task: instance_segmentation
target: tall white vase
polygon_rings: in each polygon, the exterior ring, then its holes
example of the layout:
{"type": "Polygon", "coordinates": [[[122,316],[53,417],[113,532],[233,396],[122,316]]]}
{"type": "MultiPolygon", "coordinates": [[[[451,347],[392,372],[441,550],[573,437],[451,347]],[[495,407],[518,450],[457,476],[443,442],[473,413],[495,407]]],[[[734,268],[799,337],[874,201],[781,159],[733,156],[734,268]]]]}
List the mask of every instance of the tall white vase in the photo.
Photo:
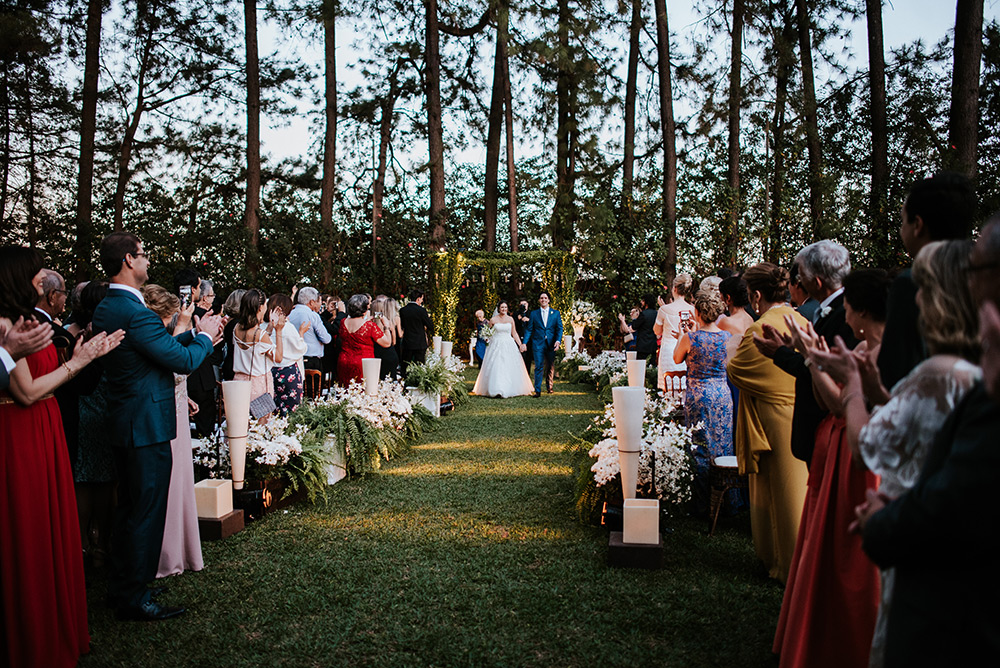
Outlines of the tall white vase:
{"type": "Polygon", "coordinates": [[[584,334],[585,325],[576,323],[572,325],[574,332],[574,348],[579,346],[584,334]]]}
{"type": "Polygon", "coordinates": [[[362,358],[364,384],[366,392],[370,395],[374,395],[378,394],[379,375],[381,362],[380,358],[362,358]]]}
{"type": "Polygon", "coordinates": [[[453,342],[449,341],[441,341],[441,349],[440,353],[442,358],[447,358],[452,354],[453,346],[453,342]]]}
{"type": "Polygon", "coordinates": [[[573,347],[573,335],[564,335],[562,343],[564,349],[567,353],[571,351],[573,347]]]}
{"type": "Polygon", "coordinates": [[[233,488],[238,490],[243,488],[244,483],[246,451],[250,417],[249,410],[251,386],[250,381],[234,381],[222,382],[223,398],[226,416],[226,428],[232,471],[233,488]]]}
{"type": "Polygon", "coordinates": [[[636,494],[639,458],[643,428],[643,418],[645,403],[645,389],[641,387],[612,387],[613,402],[620,463],[623,497],[627,499],[635,498],[636,494]]]}
{"type": "Polygon", "coordinates": [[[631,350],[633,351],[626,351],[626,360],[628,361],[632,361],[636,360],[637,356],[637,351],[631,350]]]}
{"type": "Polygon", "coordinates": [[[627,371],[628,385],[631,387],[645,387],[645,382],[646,360],[627,360],[627,371]]]}
{"type": "Polygon", "coordinates": [[[442,348],[442,336],[435,335],[432,339],[432,347],[434,353],[440,356],[442,348]]]}

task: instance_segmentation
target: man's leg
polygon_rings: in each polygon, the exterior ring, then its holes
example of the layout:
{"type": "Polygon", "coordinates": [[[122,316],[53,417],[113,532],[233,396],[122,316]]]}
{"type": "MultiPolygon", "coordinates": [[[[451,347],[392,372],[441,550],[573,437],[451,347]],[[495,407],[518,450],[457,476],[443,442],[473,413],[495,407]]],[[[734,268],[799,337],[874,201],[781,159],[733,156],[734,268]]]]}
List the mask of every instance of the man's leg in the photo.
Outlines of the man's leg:
{"type": "Polygon", "coordinates": [[[533,359],[535,367],[534,374],[534,388],[536,393],[540,393],[541,389],[544,361],[544,349],[541,347],[535,347],[532,349],[533,355],[533,359]]]}
{"type": "Polygon", "coordinates": [[[170,446],[169,442],[138,448],[115,448],[116,465],[119,481],[118,500],[112,544],[112,570],[108,585],[108,602],[117,608],[136,609],[150,598],[146,585],[155,578],[162,543],[172,460],[170,446]]]}
{"type": "Polygon", "coordinates": [[[554,348],[548,348],[545,352],[545,366],[546,384],[548,392],[552,393],[554,382],[554,368],[555,352],[554,348]]]}

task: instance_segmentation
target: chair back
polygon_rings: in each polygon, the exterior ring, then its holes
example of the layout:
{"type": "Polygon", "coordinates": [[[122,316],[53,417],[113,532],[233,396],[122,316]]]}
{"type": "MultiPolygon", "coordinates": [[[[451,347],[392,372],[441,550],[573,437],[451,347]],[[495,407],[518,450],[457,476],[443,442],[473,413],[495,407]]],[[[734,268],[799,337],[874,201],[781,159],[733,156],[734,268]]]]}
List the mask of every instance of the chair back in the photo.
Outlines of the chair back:
{"type": "Polygon", "coordinates": [[[321,371],[314,369],[305,369],[304,394],[310,398],[316,398],[321,395],[323,387],[323,375],[321,371]]]}
{"type": "Polygon", "coordinates": [[[669,396],[675,398],[678,402],[683,403],[684,399],[684,391],[686,387],[686,370],[678,370],[676,371],[666,371],[664,374],[664,383],[665,393],[669,396]]]}

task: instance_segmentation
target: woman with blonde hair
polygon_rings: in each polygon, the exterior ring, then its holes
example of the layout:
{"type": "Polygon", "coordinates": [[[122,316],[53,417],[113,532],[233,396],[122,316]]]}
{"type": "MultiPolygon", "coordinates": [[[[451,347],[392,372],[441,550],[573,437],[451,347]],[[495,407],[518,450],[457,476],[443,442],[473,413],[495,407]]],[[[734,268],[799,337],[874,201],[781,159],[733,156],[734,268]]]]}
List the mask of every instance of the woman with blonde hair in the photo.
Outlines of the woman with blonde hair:
{"type": "Polygon", "coordinates": [[[788,287],[788,273],[782,268],[767,262],[752,266],[742,275],[748,287],[751,306],[760,318],[746,331],[727,368],[730,379],[740,392],[734,443],[740,474],[748,474],[752,533],[756,554],[767,568],[770,576],[784,583],[787,578],[793,555],[805,496],[808,473],[805,463],[791,455],[791,433],[795,394],[795,379],[780,369],[758,350],[755,340],[768,324],[784,335],[788,330],[784,316],[789,315],[802,327],[806,322],[785,300],[788,287]]]}
{"type": "Polygon", "coordinates": [[[658,373],[657,383],[659,390],[665,390],[665,373],[669,371],[686,371],[686,366],[683,362],[679,363],[674,362],[674,351],[678,339],[683,332],[682,324],[690,321],[694,313],[694,306],[687,301],[686,297],[690,293],[693,283],[693,278],[689,274],[683,273],[676,276],[672,284],[671,292],[673,299],[659,308],[653,328],[654,333],[660,338],[660,348],[658,358],[658,373]]]}
{"type": "Polygon", "coordinates": [[[401,326],[399,325],[398,308],[394,309],[390,304],[395,302],[384,295],[378,295],[372,304],[372,313],[374,317],[382,316],[386,322],[385,330],[390,336],[390,343],[389,347],[374,346],[374,356],[381,359],[380,372],[380,380],[390,376],[394,378],[398,378],[399,357],[396,347],[401,331],[401,326]]]}

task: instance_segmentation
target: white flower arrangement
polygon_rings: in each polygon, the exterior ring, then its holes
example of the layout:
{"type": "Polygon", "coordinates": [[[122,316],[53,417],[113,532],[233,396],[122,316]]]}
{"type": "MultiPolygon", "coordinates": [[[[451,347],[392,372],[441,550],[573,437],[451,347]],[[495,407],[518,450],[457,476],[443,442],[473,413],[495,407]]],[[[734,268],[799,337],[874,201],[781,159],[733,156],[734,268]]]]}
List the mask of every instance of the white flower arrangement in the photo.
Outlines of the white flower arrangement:
{"type": "MultiPolygon", "coordinates": [[[[676,415],[677,404],[675,400],[650,394],[646,401],[638,476],[638,485],[647,485],[652,482],[658,498],[670,504],[679,504],[690,500],[694,472],[691,463],[691,454],[694,449],[693,435],[701,426],[688,427],[676,421],[672,416],[676,415]],[[655,481],[652,475],[655,467],[655,481]]],[[[602,439],[592,447],[588,454],[597,460],[591,467],[596,485],[600,487],[612,480],[620,473],[620,465],[614,417],[613,405],[608,403],[603,414],[593,421],[601,429],[602,439]]]]}
{"type": "Polygon", "coordinates": [[[626,373],[626,357],[624,352],[616,351],[603,351],[590,361],[591,373],[595,379],[603,375],[611,376],[613,381],[616,376],[624,376],[626,373]]]}
{"type": "Polygon", "coordinates": [[[592,359],[586,350],[581,348],[580,350],[572,349],[566,352],[564,359],[567,362],[573,362],[580,366],[591,365],[592,359]]]}
{"type": "Polygon", "coordinates": [[[402,429],[412,413],[412,406],[406,396],[402,382],[389,379],[385,379],[379,382],[377,395],[368,395],[362,382],[352,382],[348,388],[339,388],[332,394],[321,400],[321,404],[343,403],[347,411],[360,417],[376,428],[402,429]]]}
{"type": "MultiPolygon", "coordinates": [[[[273,417],[265,424],[261,425],[255,421],[251,421],[247,439],[247,461],[249,465],[278,467],[287,464],[292,457],[302,453],[302,440],[308,430],[302,425],[289,429],[288,417],[273,417]]],[[[194,463],[207,468],[211,477],[228,475],[230,467],[229,450],[225,437],[225,422],[221,427],[209,437],[202,439],[192,439],[193,457],[194,463]]]]}
{"type": "Polygon", "coordinates": [[[572,324],[587,326],[595,329],[600,323],[601,319],[601,315],[594,304],[588,301],[582,300],[576,300],[570,310],[569,319],[572,324]]]}

